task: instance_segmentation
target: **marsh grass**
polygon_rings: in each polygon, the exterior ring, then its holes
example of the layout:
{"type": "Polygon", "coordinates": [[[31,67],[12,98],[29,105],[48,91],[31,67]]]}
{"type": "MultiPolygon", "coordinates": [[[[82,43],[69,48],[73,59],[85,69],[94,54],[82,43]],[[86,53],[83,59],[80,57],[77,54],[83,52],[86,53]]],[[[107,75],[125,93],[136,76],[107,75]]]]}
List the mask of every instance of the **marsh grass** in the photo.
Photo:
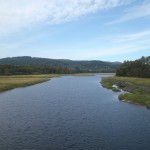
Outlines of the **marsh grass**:
{"type": "Polygon", "coordinates": [[[124,90],[130,92],[128,93],[120,94],[118,98],[120,99],[118,100],[123,100],[144,105],[148,108],[150,108],[150,79],[146,78],[142,78],[126,77],[119,77],[113,76],[115,77],[108,77],[102,78],[102,79],[101,83],[103,87],[110,89],[112,89],[114,92],[113,87],[114,83],[115,84],[119,86],[119,88],[123,89],[124,90]]]}
{"type": "Polygon", "coordinates": [[[51,74],[49,75],[24,75],[8,76],[0,76],[0,92],[5,91],[19,87],[23,87],[39,83],[45,82],[49,80],[51,79],[49,78],[56,77],[60,76],[57,74],[51,74]]]}
{"type": "Polygon", "coordinates": [[[115,87],[112,86],[117,83],[115,82],[114,82],[111,80],[109,79],[112,77],[104,77],[106,78],[102,78],[101,85],[105,88],[110,89],[116,92],[120,92],[121,90],[115,87]]]}
{"type": "Polygon", "coordinates": [[[39,83],[45,82],[49,80],[51,79],[49,78],[64,76],[91,76],[96,74],[90,73],[80,73],[78,74],[50,74],[34,75],[21,75],[5,76],[0,76],[0,92],[1,92],[13,89],[15,88],[28,86],[33,85],[39,83]]]}
{"type": "Polygon", "coordinates": [[[68,74],[68,75],[75,76],[92,76],[104,74],[109,74],[107,75],[111,74],[109,75],[116,75],[113,73],[76,73],[72,74],[68,74]]]}

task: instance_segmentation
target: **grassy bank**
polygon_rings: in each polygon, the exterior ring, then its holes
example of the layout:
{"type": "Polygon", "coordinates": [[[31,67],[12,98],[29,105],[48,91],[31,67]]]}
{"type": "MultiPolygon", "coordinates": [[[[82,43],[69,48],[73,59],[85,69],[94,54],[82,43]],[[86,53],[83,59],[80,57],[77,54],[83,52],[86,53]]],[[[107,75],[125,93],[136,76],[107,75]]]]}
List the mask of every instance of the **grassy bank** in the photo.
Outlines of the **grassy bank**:
{"type": "Polygon", "coordinates": [[[48,81],[50,78],[55,77],[60,75],[55,74],[51,74],[49,75],[23,75],[7,76],[0,76],[0,92],[9,90],[19,87],[23,87],[39,83],[48,81]]]}
{"type": "Polygon", "coordinates": [[[45,82],[49,80],[50,80],[50,78],[54,77],[71,75],[74,76],[91,76],[96,74],[92,73],[79,73],[77,74],[53,74],[37,75],[21,75],[5,76],[0,76],[0,92],[6,91],[9,90],[20,87],[23,87],[36,84],[39,83],[45,82]]]}
{"type": "Polygon", "coordinates": [[[75,74],[70,74],[68,75],[75,76],[92,76],[105,74],[110,75],[115,75],[115,73],[73,73],[75,74]]]}
{"type": "Polygon", "coordinates": [[[101,83],[103,87],[110,89],[112,89],[114,91],[120,91],[121,88],[123,90],[128,92],[130,93],[120,94],[118,99],[127,101],[144,105],[148,108],[150,108],[150,79],[144,78],[125,77],[117,77],[113,76],[115,77],[108,77],[102,78],[102,79],[101,83]],[[115,85],[119,88],[114,87],[112,86],[115,85]]]}

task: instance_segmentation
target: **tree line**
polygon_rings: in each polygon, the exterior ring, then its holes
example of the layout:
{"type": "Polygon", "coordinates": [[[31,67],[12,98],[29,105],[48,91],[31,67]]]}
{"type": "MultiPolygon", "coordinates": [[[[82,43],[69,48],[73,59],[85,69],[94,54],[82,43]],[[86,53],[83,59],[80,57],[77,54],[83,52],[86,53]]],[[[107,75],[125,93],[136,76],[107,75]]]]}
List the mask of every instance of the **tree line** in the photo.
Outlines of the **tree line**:
{"type": "Polygon", "coordinates": [[[107,62],[94,60],[90,61],[81,61],[83,60],[78,61],[65,59],[57,59],[41,58],[26,56],[22,56],[18,57],[12,57],[4,58],[0,59],[0,64],[3,65],[7,64],[8,65],[14,65],[16,66],[7,67],[6,71],[7,73],[7,69],[11,68],[15,67],[24,69],[25,67],[28,73],[31,70],[39,70],[36,68],[42,68],[42,70],[46,70],[46,72],[60,72],[64,73],[64,70],[68,72],[74,73],[91,72],[114,72],[116,71],[116,67],[121,63],[119,62],[107,62]]]}
{"type": "Polygon", "coordinates": [[[97,69],[99,68],[94,68],[94,67],[91,69],[84,67],[79,67],[73,66],[75,67],[61,66],[57,66],[41,65],[18,65],[4,64],[0,64],[0,75],[4,76],[11,75],[22,75],[39,74],[63,74],[80,73],[90,73],[107,72],[114,72],[114,69],[108,68],[110,67],[101,68],[97,69]]]}
{"type": "Polygon", "coordinates": [[[120,65],[119,66],[116,70],[116,76],[132,77],[150,78],[150,56],[146,57],[142,56],[141,58],[134,61],[123,61],[125,62],[120,65]]]}
{"type": "Polygon", "coordinates": [[[0,75],[21,75],[36,74],[61,74],[72,73],[72,70],[70,68],[64,67],[60,66],[62,67],[49,66],[35,65],[11,65],[5,64],[7,65],[0,65],[0,75]]]}

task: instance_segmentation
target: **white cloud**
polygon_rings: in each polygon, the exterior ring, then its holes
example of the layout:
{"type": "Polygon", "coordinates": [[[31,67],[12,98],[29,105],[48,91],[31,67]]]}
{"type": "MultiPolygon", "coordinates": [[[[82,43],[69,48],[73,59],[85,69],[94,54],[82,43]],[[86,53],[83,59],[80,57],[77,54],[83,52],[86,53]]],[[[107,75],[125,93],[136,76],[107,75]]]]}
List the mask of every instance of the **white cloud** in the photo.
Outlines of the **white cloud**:
{"type": "Polygon", "coordinates": [[[135,19],[143,17],[150,16],[150,2],[146,2],[148,3],[143,3],[142,5],[136,6],[126,11],[123,16],[120,17],[120,18],[106,24],[111,25],[124,22],[135,19]]]}
{"type": "Polygon", "coordinates": [[[13,31],[13,32],[18,30],[19,29],[25,28],[36,25],[38,23],[46,22],[50,24],[59,24],[59,23],[71,21],[71,20],[87,14],[89,13],[93,13],[97,11],[105,10],[121,5],[127,4],[127,3],[132,0],[17,0],[0,0],[0,33],[3,33],[13,31]]]}

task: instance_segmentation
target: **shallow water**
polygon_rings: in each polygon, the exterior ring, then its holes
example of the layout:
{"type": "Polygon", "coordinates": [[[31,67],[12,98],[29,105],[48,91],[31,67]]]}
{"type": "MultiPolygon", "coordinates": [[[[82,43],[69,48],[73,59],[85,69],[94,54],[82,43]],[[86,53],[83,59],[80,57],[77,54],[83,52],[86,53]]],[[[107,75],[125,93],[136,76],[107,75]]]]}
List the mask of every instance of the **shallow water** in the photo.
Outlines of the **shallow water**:
{"type": "Polygon", "coordinates": [[[98,75],[96,76],[91,76],[79,77],[69,76],[58,78],[54,78],[47,82],[23,88],[16,89],[6,92],[0,94],[0,150],[74,150],[146,150],[150,150],[150,110],[149,110],[142,106],[118,101],[118,93],[102,88],[99,82],[101,77],[107,75],[98,75]]]}

